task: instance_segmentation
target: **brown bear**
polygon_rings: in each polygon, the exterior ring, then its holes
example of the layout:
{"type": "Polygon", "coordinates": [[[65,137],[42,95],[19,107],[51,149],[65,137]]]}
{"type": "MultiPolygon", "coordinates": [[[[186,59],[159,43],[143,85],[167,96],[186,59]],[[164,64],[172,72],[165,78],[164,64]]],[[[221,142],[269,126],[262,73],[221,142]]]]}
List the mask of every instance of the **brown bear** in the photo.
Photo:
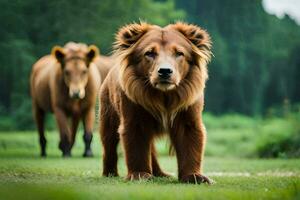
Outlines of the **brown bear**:
{"type": "Polygon", "coordinates": [[[46,140],[44,132],[44,127],[45,115],[48,111],[54,113],[60,134],[59,148],[61,149],[63,156],[70,156],[72,147],[75,139],[76,133],[80,120],[82,120],[84,128],[84,134],[83,139],[85,144],[85,148],[83,156],[88,157],[93,156],[91,148],[92,133],[95,115],[95,105],[101,80],[99,73],[96,66],[93,61],[98,55],[98,48],[93,45],[89,46],[79,43],[70,42],[63,47],[56,46],[52,49],[52,53],[39,59],[33,66],[31,74],[30,84],[34,117],[37,125],[41,150],[41,156],[46,156],[46,140]],[[67,125],[70,117],[71,126],[67,125]]]}
{"type": "Polygon", "coordinates": [[[125,158],[128,171],[127,180],[147,179],[153,176],[168,176],[161,169],[157,160],[153,139],[163,134],[168,134],[177,157],[179,180],[183,182],[196,183],[206,182],[210,184],[211,180],[202,174],[202,167],[204,151],[206,140],[206,131],[203,124],[202,115],[204,100],[204,90],[207,77],[207,65],[211,57],[211,40],[209,34],[198,26],[179,22],[162,27],[141,22],[128,25],[120,29],[116,36],[115,48],[116,64],[107,76],[101,88],[100,95],[101,110],[100,121],[100,133],[104,151],[103,160],[103,176],[118,176],[117,163],[117,146],[120,139],[125,150],[125,158]]]}

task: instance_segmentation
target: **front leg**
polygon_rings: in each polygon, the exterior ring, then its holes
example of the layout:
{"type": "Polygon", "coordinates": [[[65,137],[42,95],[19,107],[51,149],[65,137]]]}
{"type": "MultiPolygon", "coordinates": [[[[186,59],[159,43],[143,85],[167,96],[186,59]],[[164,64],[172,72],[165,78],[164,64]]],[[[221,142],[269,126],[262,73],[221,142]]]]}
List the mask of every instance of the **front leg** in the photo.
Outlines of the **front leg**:
{"type": "Polygon", "coordinates": [[[210,179],[202,174],[202,165],[204,153],[205,144],[206,140],[206,131],[202,121],[198,107],[195,106],[190,108],[186,111],[184,111],[177,116],[173,126],[171,130],[171,139],[176,151],[179,173],[178,171],[179,180],[183,182],[196,184],[205,183],[211,184],[212,182],[210,179]]]}
{"type": "Polygon", "coordinates": [[[144,125],[139,122],[131,121],[131,123],[127,125],[121,124],[122,130],[120,130],[121,139],[124,147],[125,153],[125,158],[128,170],[127,180],[133,180],[148,179],[152,176],[151,173],[151,162],[150,164],[151,158],[151,141],[152,139],[150,134],[148,134],[150,130],[146,130],[141,127],[144,125]]]}
{"type": "Polygon", "coordinates": [[[83,157],[93,157],[92,149],[91,148],[91,144],[93,136],[92,134],[94,121],[95,121],[95,112],[94,108],[90,108],[85,114],[83,118],[84,132],[83,138],[85,146],[84,153],[83,152],[83,157]]]}
{"type": "Polygon", "coordinates": [[[77,115],[73,115],[75,116],[72,116],[71,125],[71,148],[72,148],[75,142],[76,136],[76,134],[78,127],[80,119],[81,118],[77,115]]]}
{"type": "Polygon", "coordinates": [[[55,109],[54,107],[54,115],[55,113],[56,122],[57,122],[60,134],[60,140],[59,147],[63,154],[63,157],[70,157],[71,155],[71,136],[70,129],[68,125],[68,120],[66,115],[64,111],[60,108],[56,107],[55,109]]]}
{"type": "Polygon", "coordinates": [[[156,132],[155,127],[157,127],[156,121],[154,119],[150,114],[141,107],[128,101],[127,101],[125,106],[123,108],[120,118],[119,134],[124,148],[125,154],[125,158],[128,170],[127,180],[133,180],[148,179],[152,177],[151,154],[151,146],[153,142],[154,134],[156,132]]]}

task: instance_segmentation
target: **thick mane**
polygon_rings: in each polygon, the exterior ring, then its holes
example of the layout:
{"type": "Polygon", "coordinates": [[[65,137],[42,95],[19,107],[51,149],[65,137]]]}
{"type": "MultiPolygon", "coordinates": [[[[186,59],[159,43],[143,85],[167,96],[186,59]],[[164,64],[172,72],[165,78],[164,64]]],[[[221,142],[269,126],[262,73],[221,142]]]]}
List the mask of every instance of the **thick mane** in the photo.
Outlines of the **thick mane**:
{"type": "Polygon", "coordinates": [[[116,40],[114,44],[114,49],[117,50],[122,50],[127,49],[133,46],[136,42],[138,40],[148,31],[154,27],[153,25],[148,24],[144,22],[140,22],[139,24],[135,23],[127,25],[121,28],[115,36],[116,40]]]}
{"type": "Polygon", "coordinates": [[[140,105],[154,116],[158,120],[162,122],[165,127],[172,124],[174,119],[179,111],[185,109],[189,106],[193,104],[202,97],[205,85],[205,79],[206,75],[205,72],[196,66],[192,67],[188,74],[174,90],[165,93],[152,87],[149,83],[149,80],[138,77],[135,73],[133,66],[129,65],[126,58],[121,58],[119,66],[120,66],[119,77],[120,84],[123,90],[130,100],[140,105]]]}
{"type": "Polygon", "coordinates": [[[191,48],[194,54],[193,61],[187,74],[175,89],[167,92],[163,92],[154,88],[151,85],[146,77],[141,77],[137,76],[131,63],[129,63],[131,56],[133,56],[136,46],[138,42],[133,40],[130,36],[134,35],[133,39],[137,40],[143,36],[147,30],[151,29],[151,26],[144,24],[137,25],[132,29],[131,25],[122,29],[116,37],[115,50],[116,58],[118,58],[117,65],[120,66],[119,71],[119,81],[122,88],[126,95],[134,102],[140,105],[154,116],[158,120],[162,122],[165,128],[172,124],[174,119],[179,111],[187,108],[203,97],[204,93],[205,83],[208,77],[207,68],[207,64],[210,60],[211,56],[211,52],[210,50],[211,44],[209,36],[206,32],[198,27],[191,25],[186,29],[186,24],[179,23],[168,27],[177,30],[179,34],[183,34],[190,42],[191,48]],[[195,29],[195,31],[191,31],[191,29],[195,29]]]}
{"type": "Polygon", "coordinates": [[[172,24],[166,27],[168,27],[176,30],[185,36],[190,42],[192,46],[192,50],[199,56],[198,58],[201,63],[205,65],[209,63],[211,59],[212,51],[211,53],[212,42],[210,37],[206,30],[203,29],[196,25],[184,23],[182,22],[177,22],[176,24],[172,24]]]}

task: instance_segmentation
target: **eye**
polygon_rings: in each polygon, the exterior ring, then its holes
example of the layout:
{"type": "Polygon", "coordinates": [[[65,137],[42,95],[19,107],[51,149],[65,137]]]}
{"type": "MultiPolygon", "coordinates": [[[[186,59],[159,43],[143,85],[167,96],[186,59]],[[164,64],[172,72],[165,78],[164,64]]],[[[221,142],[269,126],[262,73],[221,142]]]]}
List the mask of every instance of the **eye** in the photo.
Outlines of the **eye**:
{"type": "Polygon", "coordinates": [[[87,70],[83,70],[82,73],[83,75],[87,74],[87,70]]]}
{"type": "Polygon", "coordinates": [[[175,54],[176,57],[179,57],[184,56],[184,53],[180,51],[176,51],[175,54]]]}
{"type": "Polygon", "coordinates": [[[154,59],[157,55],[157,53],[152,50],[151,51],[147,51],[144,55],[147,57],[154,59]]]}

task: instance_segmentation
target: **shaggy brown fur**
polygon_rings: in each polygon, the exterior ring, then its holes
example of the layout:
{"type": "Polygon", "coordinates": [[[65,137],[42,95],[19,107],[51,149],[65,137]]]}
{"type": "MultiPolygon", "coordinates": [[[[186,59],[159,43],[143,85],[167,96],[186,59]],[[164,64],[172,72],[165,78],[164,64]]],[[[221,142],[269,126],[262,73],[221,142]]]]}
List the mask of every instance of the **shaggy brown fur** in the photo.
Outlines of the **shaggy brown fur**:
{"type": "Polygon", "coordinates": [[[115,47],[116,51],[116,65],[109,73],[101,89],[101,105],[100,130],[104,151],[104,165],[103,176],[117,176],[117,144],[121,138],[125,153],[125,157],[128,170],[127,179],[131,180],[156,176],[167,176],[161,169],[157,161],[154,145],[154,138],[166,133],[170,136],[171,142],[177,155],[179,180],[183,182],[198,183],[204,182],[211,183],[209,179],[202,174],[202,166],[206,134],[205,128],[202,121],[202,113],[204,102],[204,89],[207,76],[207,64],[210,60],[211,52],[211,43],[210,38],[206,31],[196,26],[183,23],[172,24],[165,27],[161,27],[144,23],[131,24],[121,28],[116,37],[115,47]]]}
{"type": "Polygon", "coordinates": [[[52,54],[43,57],[33,65],[30,82],[34,117],[36,121],[40,138],[41,156],[46,156],[46,139],[44,133],[44,126],[45,114],[48,112],[53,112],[57,122],[60,134],[60,141],[59,146],[64,156],[71,156],[71,147],[73,146],[78,125],[81,119],[83,121],[84,129],[84,134],[83,138],[85,143],[85,147],[84,156],[93,156],[90,145],[92,140],[92,135],[95,113],[95,105],[96,99],[100,85],[100,77],[96,66],[92,61],[98,54],[98,48],[93,45],[88,47],[87,45],[83,44],[70,42],[62,48],[57,46],[52,49],[52,54]],[[69,118],[71,118],[71,126],[68,125],[69,118]]]}

